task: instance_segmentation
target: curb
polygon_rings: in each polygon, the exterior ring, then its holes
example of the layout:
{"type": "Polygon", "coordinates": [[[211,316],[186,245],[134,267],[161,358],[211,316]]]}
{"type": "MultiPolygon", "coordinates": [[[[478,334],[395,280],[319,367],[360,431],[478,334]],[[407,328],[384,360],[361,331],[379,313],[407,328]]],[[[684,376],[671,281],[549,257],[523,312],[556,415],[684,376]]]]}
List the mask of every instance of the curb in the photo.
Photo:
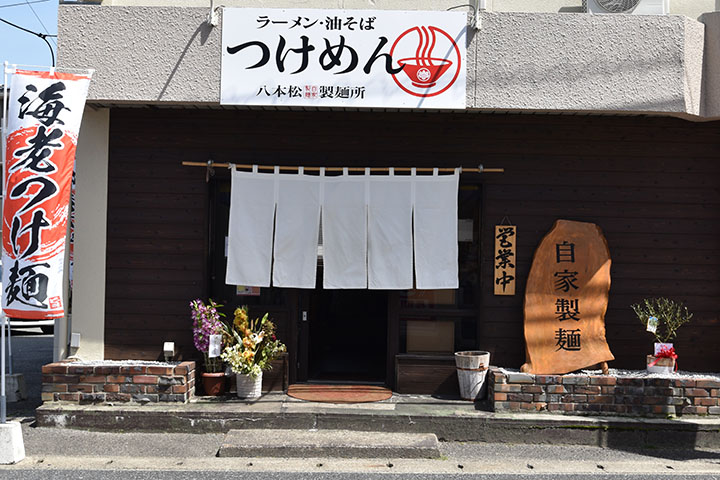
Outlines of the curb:
{"type": "Polygon", "coordinates": [[[655,447],[666,446],[670,440],[675,448],[720,448],[720,421],[713,419],[659,419],[612,417],[566,416],[543,414],[497,414],[490,412],[459,412],[455,409],[441,414],[404,411],[399,408],[392,412],[360,410],[344,410],[332,411],[319,407],[312,411],[296,411],[274,408],[254,409],[257,405],[235,404],[228,408],[210,408],[191,404],[179,406],[161,406],[151,405],[132,407],[79,406],[54,403],[41,406],[36,411],[37,425],[43,427],[58,427],[108,431],[211,433],[226,433],[234,429],[348,430],[358,432],[425,433],[435,434],[440,441],[455,441],[530,444],[551,444],[638,447],[655,447]]]}

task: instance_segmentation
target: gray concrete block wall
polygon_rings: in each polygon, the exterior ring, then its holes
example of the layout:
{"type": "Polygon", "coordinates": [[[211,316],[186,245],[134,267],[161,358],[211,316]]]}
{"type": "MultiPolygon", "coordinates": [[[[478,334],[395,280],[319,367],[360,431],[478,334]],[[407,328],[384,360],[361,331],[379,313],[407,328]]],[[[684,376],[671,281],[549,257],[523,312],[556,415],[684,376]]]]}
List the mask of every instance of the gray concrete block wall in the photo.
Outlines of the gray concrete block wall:
{"type": "MultiPolygon", "coordinates": [[[[467,108],[480,110],[656,113],[686,116],[700,114],[704,37],[702,24],[682,16],[653,16],[532,13],[483,13],[481,30],[471,34],[468,55],[467,108]]],[[[59,12],[59,63],[61,67],[96,68],[89,95],[89,102],[219,104],[221,55],[221,26],[213,28],[206,23],[208,8],[158,7],[122,7],[61,5],[59,12]]],[[[702,95],[712,95],[717,86],[706,86],[702,95]]]]}

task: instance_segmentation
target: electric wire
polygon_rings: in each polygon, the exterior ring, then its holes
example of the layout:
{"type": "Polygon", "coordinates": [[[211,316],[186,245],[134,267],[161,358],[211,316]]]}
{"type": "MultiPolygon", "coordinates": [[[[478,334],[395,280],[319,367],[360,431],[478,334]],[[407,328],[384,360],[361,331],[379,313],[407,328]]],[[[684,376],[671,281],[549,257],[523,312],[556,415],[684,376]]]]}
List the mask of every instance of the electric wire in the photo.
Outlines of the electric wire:
{"type": "MultiPolygon", "coordinates": [[[[31,10],[38,21],[43,28],[44,32],[48,32],[48,28],[45,25],[32,6],[32,4],[27,0],[26,0],[26,4],[31,10]]],[[[56,42],[51,37],[51,39],[56,46],[56,42]]]]}
{"type": "Polygon", "coordinates": [[[32,0],[34,1],[29,1],[18,3],[2,5],[0,5],[0,8],[5,8],[19,6],[25,6],[26,4],[33,3],[31,4],[40,3],[45,3],[52,0],[32,0]]]}
{"type": "Polygon", "coordinates": [[[2,22],[21,30],[39,37],[40,38],[45,41],[48,46],[49,47],[52,61],[52,66],[55,67],[55,58],[53,49],[51,44],[48,42],[47,37],[55,37],[58,35],[51,35],[43,33],[38,33],[15,24],[7,20],[0,18],[0,22],[2,22]]]}

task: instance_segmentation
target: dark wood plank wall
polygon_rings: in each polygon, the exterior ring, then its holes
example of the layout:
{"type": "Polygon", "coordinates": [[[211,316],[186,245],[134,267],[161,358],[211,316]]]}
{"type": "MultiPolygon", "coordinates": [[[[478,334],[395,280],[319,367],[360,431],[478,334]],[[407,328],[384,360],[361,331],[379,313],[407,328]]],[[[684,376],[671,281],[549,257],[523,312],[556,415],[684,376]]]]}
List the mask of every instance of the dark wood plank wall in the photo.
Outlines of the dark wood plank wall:
{"type": "Polygon", "coordinates": [[[717,123],[696,123],[670,118],[414,113],[113,109],[111,119],[106,336],[106,355],[110,358],[155,358],[163,340],[175,340],[188,352],[192,350],[187,303],[206,292],[207,192],[204,169],[179,166],[182,160],[298,165],[370,165],[423,166],[449,165],[504,167],[507,173],[465,177],[483,182],[483,288],[478,347],[492,351],[494,364],[518,368],[525,358],[522,331],[523,288],[535,247],[557,218],[596,222],[605,232],[613,259],[611,298],[606,322],[609,344],[617,358],[612,367],[643,368],[644,355],[652,350],[652,336],[644,331],[628,306],[644,297],[664,295],[684,301],[696,315],[677,340],[681,368],[709,371],[720,365],[720,319],[720,161],[720,130],[717,123]],[[492,230],[506,215],[518,228],[518,293],[513,297],[492,296],[492,230]]]}

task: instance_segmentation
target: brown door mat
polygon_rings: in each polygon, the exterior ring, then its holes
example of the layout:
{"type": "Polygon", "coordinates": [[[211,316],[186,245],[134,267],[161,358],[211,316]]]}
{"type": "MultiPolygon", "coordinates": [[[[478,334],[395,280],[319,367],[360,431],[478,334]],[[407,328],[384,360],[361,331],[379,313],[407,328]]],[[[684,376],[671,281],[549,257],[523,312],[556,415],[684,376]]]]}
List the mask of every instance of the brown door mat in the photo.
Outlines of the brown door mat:
{"type": "Polygon", "coordinates": [[[375,402],[389,399],[392,395],[392,390],[383,387],[363,385],[326,385],[304,384],[294,384],[289,386],[288,391],[288,395],[295,398],[307,401],[329,403],[360,403],[375,402]]]}

